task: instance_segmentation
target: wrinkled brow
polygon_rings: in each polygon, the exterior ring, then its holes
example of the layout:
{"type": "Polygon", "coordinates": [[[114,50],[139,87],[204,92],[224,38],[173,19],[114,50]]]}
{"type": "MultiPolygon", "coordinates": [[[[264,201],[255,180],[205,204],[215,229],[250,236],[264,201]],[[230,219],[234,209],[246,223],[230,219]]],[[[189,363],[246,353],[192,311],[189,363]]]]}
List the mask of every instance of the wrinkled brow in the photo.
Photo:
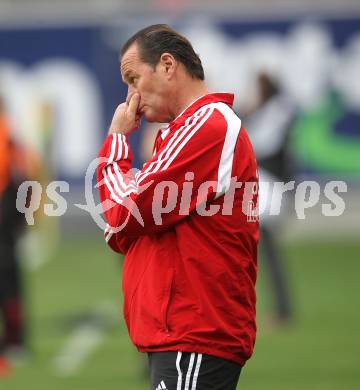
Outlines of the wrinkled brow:
{"type": "Polygon", "coordinates": [[[133,72],[130,70],[126,71],[125,72],[123,75],[123,77],[122,77],[124,82],[128,82],[130,77],[133,75],[133,72]]]}

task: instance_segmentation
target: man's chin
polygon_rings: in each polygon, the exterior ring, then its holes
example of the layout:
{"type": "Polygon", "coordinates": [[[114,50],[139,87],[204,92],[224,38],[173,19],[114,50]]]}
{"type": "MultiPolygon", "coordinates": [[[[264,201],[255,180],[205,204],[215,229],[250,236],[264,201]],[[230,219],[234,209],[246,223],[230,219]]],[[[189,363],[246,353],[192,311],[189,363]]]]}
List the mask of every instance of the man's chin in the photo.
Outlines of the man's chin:
{"type": "Polygon", "coordinates": [[[159,120],[159,118],[155,115],[154,114],[154,113],[147,111],[145,111],[144,114],[143,114],[147,122],[151,123],[156,122],[160,121],[159,120]]]}

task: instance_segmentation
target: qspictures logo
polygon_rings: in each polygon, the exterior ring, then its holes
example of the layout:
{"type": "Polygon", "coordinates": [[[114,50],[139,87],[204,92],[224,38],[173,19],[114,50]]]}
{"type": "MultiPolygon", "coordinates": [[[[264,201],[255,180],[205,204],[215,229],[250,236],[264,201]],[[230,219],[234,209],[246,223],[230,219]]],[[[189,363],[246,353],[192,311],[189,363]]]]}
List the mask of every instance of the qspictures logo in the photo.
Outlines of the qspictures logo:
{"type": "MultiPolygon", "coordinates": [[[[307,210],[319,204],[321,198],[326,200],[321,202],[321,214],[326,217],[342,216],[346,207],[344,199],[339,194],[347,192],[347,183],[343,181],[330,181],[321,184],[315,181],[263,182],[242,182],[236,177],[232,177],[227,188],[219,189],[217,181],[204,181],[197,188],[193,185],[195,178],[195,172],[185,172],[183,181],[179,184],[172,180],[161,181],[156,183],[152,180],[143,185],[138,185],[136,178],[138,170],[133,169],[125,174],[121,173],[131,184],[131,191],[111,195],[110,199],[97,203],[95,194],[101,186],[112,186],[104,180],[94,185],[94,179],[99,165],[108,159],[93,159],[88,167],[85,177],[84,189],[85,203],[73,205],[90,214],[97,226],[104,231],[109,228],[103,213],[120,206],[127,210],[127,217],[116,226],[111,226],[112,233],[119,232],[124,229],[131,217],[135,218],[143,228],[144,220],[141,209],[141,205],[137,203],[138,196],[147,192],[146,196],[151,198],[151,207],[152,223],[160,227],[163,223],[163,218],[166,214],[176,212],[185,217],[193,212],[204,217],[210,217],[218,213],[227,216],[244,214],[248,222],[256,222],[264,216],[279,216],[282,210],[283,201],[287,195],[292,194],[293,204],[289,207],[294,207],[295,214],[298,219],[305,219],[307,210]],[[238,190],[242,193],[240,207],[238,200],[238,190]],[[208,197],[209,192],[213,194],[212,199],[217,199],[213,203],[208,197]]],[[[62,194],[70,193],[70,184],[65,181],[53,181],[44,188],[38,181],[25,181],[18,188],[16,204],[17,210],[25,215],[28,225],[35,225],[35,214],[43,204],[43,213],[50,217],[59,217],[65,215],[68,210],[68,202],[62,194]],[[41,202],[45,192],[50,203],[41,202]],[[28,196],[30,190],[31,196],[28,196]]]]}

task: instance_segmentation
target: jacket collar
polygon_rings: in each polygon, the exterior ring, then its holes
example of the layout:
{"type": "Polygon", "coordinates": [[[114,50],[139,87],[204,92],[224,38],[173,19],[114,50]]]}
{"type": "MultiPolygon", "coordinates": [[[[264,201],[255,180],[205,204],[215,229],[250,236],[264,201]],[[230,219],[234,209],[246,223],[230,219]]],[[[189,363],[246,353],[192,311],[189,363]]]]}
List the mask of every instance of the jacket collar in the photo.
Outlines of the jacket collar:
{"type": "Polygon", "coordinates": [[[210,103],[222,102],[232,107],[234,100],[234,94],[228,93],[213,93],[202,96],[193,102],[178,115],[169,125],[182,125],[188,117],[192,116],[198,109],[210,103]]]}

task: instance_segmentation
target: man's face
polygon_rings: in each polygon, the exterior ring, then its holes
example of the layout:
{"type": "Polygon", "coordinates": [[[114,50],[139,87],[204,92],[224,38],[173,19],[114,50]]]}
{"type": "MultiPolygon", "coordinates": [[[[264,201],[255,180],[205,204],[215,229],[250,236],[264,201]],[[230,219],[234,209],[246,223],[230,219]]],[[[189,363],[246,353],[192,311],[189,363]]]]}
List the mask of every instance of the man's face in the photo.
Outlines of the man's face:
{"type": "Polygon", "coordinates": [[[140,96],[140,101],[138,109],[138,113],[145,116],[146,120],[149,122],[166,122],[168,118],[167,111],[167,90],[168,86],[166,80],[165,75],[162,71],[161,65],[159,64],[154,68],[150,65],[141,61],[137,45],[135,43],[127,50],[122,59],[121,64],[121,72],[123,80],[128,86],[128,100],[136,91],[140,96]]]}

